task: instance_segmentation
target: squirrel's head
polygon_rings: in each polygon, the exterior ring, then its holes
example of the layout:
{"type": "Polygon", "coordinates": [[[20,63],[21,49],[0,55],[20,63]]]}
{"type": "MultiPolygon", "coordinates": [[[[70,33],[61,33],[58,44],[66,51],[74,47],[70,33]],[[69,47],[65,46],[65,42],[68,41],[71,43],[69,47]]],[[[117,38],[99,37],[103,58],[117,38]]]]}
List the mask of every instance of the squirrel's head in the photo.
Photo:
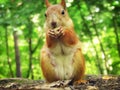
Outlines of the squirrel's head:
{"type": "Polygon", "coordinates": [[[45,23],[45,27],[49,29],[53,29],[61,26],[67,28],[68,26],[68,28],[72,26],[73,26],[72,20],[70,18],[68,14],[66,9],[66,5],[65,0],[62,0],[60,4],[52,5],[50,4],[48,0],[45,0],[45,2],[47,9],[45,13],[46,20],[45,23]]]}

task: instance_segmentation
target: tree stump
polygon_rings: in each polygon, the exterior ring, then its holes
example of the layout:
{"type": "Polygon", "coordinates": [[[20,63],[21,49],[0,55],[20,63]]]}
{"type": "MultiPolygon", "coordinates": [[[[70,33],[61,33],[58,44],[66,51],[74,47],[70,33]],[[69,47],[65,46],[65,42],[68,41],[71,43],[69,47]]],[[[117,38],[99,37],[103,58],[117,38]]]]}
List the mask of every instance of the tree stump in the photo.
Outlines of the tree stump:
{"type": "Polygon", "coordinates": [[[45,83],[44,81],[40,80],[33,80],[21,78],[17,78],[1,79],[0,82],[0,90],[120,90],[120,76],[110,76],[112,75],[106,76],[99,76],[93,75],[89,75],[87,76],[86,77],[86,83],[82,83],[78,85],[68,85],[68,84],[70,80],[60,81],[55,82],[51,83],[45,83]],[[62,81],[62,85],[61,83],[62,81]]]}

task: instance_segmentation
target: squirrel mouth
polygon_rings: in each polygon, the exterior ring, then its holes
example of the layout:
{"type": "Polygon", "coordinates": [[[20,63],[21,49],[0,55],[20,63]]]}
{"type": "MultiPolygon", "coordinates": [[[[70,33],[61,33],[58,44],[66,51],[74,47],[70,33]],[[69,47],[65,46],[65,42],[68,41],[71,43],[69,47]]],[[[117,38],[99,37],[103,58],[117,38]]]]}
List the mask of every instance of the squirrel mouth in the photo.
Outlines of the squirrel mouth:
{"type": "Polygon", "coordinates": [[[56,22],[52,22],[51,25],[53,29],[57,27],[57,23],[56,22]]]}
{"type": "Polygon", "coordinates": [[[52,26],[53,29],[57,27],[58,26],[52,26]]]}

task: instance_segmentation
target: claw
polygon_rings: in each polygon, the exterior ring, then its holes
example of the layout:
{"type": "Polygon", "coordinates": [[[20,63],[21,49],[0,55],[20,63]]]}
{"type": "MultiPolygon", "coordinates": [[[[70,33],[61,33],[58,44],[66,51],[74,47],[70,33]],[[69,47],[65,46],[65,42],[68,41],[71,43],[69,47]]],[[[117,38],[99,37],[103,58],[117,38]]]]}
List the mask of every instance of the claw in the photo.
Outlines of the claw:
{"type": "Polygon", "coordinates": [[[58,36],[60,37],[64,35],[64,31],[61,27],[59,30],[59,35],[58,36]]]}
{"type": "Polygon", "coordinates": [[[82,80],[74,82],[74,85],[86,84],[88,82],[85,80],[82,80]]]}
{"type": "Polygon", "coordinates": [[[54,30],[49,30],[48,33],[48,35],[54,38],[56,38],[56,36],[54,30]]]}
{"type": "Polygon", "coordinates": [[[65,87],[69,85],[67,84],[71,81],[69,80],[66,80],[62,81],[57,81],[52,83],[51,86],[52,87],[65,87]]]}
{"type": "Polygon", "coordinates": [[[58,28],[52,29],[48,31],[49,36],[50,36],[57,39],[62,36],[64,35],[64,30],[60,27],[58,28]]]}

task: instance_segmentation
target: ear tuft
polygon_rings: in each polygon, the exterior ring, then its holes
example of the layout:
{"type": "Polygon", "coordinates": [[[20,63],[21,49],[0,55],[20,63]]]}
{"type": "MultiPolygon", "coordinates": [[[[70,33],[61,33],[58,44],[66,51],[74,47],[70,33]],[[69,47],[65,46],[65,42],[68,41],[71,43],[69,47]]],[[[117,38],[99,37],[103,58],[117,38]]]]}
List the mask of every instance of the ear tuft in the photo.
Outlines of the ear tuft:
{"type": "Polygon", "coordinates": [[[48,0],[45,0],[45,4],[48,9],[49,5],[50,7],[51,5],[48,0]]]}
{"type": "Polygon", "coordinates": [[[61,4],[64,8],[65,10],[66,8],[66,4],[65,0],[62,0],[61,3],[61,4]]]}

